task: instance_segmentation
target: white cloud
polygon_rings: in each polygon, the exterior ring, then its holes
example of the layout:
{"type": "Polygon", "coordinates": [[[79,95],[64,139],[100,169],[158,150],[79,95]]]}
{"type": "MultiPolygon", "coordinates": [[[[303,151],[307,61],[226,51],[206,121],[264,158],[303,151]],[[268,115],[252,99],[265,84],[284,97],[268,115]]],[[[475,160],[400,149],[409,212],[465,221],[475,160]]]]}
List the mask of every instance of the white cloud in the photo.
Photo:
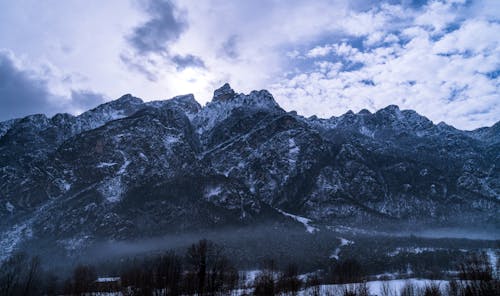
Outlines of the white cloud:
{"type": "MultiPolygon", "coordinates": [[[[450,16],[452,7],[451,3],[430,3],[415,19],[413,23],[390,35],[391,45],[377,43],[384,37],[384,31],[364,38],[364,44],[373,47],[358,49],[345,42],[323,45],[317,45],[312,49],[325,48],[342,58],[344,64],[355,62],[363,64],[359,70],[337,70],[334,74],[326,72],[319,62],[308,73],[297,75],[289,79],[284,79],[274,84],[272,90],[277,96],[280,103],[287,109],[303,110],[306,116],[315,114],[325,117],[342,114],[350,109],[357,111],[366,107],[373,111],[391,104],[397,104],[404,108],[413,109],[437,122],[444,121],[459,128],[470,129],[495,123],[499,119],[500,103],[499,77],[491,78],[486,75],[500,69],[500,47],[497,35],[500,30],[498,23],[472,19],[461,22],[456,30],[435,37],[436,31],[441,29],[456,17],[450,16]],[[434,15],[434,22],[431,27],[423,21],[430,15],[434,15]],[[441,20],[436,11],[443,12],[443,5],[448,9],[441,20]],[[400,38],[396,34],[401,36],[405,40],[402,44],[396,43],[400,38]]],[[[322,63],[329,61],[327,56],[322,63]]],[[[314,55],[315,59],[321,55],[314,55]]]]}
{"type": "Polygon", "coordinates": [[[334,49],[331,45],[327,45],[323,46],[317,46],[307,52],[306,56],[311,58],[322,57],[323,57],[331,53],[334,49]]]}
{"type": "Polygon", "coordinates": [[[462,26],[457,30],[447,34],[437,42],[434,48],[436,53],[463,53],[467,51],[474,53],[498,51],[500,42],[499,34],[500,30],[500,24],[488,22],[483,20],[472,20],[464,22],[462,26]]]}
{"type": "Polygon", "coordinates": [[[326,117],[364,108],[374,110],[389,104],[398,104],[405,108],[412,108],[436,121],[445,121],[463,128],[470,128],[491,124],[498,120],[498,75],[492,74],[499,69],[498,20],[500,5],[497,1],[432,1],[421,7],[347,0],[291,1],[174,1],[177,13],[183,17],[182,28],[166,41],[168,56],[154,49],[138,55],[127,39],[136,28],[155,17],[136,4],[151,0],[71,2],[41,2],[33,1],[0,3],[0,48],[11,50],[34,71],[48,71],[47,87],[59,97],[70,97],[72,89],[89,89],[113,98],[129,92],[148,100],[165,98],[184,93],[193,93],[201,103],[209,102],[214,88],[227,81],[238,91],[248,92],[253,89],[270,88],[281,105],[307,115],[315,114],[326,117]],[[189,57],[203,67],[177,67],[168,57],[189,57]]]}

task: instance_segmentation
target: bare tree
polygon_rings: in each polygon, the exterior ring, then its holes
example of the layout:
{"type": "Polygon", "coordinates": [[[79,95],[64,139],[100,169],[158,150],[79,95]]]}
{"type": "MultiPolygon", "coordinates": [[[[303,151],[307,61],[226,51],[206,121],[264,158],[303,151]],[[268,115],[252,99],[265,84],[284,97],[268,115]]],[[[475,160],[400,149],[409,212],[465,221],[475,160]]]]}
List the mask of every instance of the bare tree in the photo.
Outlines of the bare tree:
{"type": "Polygon", "coordinates": [[[36,293],[35,287],[41,283],[39,283],[41,271],[40,266],[40,261],[38,257],[34,257],[30,258],[26,253],[17,253],[12,256],[0,266],[0,295],[19,295],[28,296],[37,294],[36,293]]]}
{"type": "Polygon", "coordinates": [[[26,277],[24,283],[23,295],[25,296],[32,295],[35,293],[35,287],[41,283],[38,283],[40,275],[40,261],[39,257],[35,256],[37,257],[32,257],[30,261],[29,262],[26,277]]]}
{"type": "Polygon", "coordinates": [[[331,278],[334,283],[354,283],[363,281],[363,273],[362,268],[359,262],[355,259],[348,259],[335,263],[331,271],[331,278]]]}
{"type": "Polygon", "coordinates": [[[299,278],[298,270],[298,266],[295,264],[289,264],[281,274],[279,277],[277,285],[279,290],[277,291],[282,292],[287,294],[296,295],[302,286],[302,282],[299,278]]]}
{"type": "Polygon", "coordinates": [[[199,295],[214,295],[218,293],[225,293],[236,287],[238,280],[238,273],[225,255],[222,247],[210,241],[204,239],[189,247],[186,255],[188,267],[188,271],[186,275],[187,291],[193,291],[199,295]]]}
{"type": "MultiPolygon", "coordinates": [[[[469,257],[467,261],[459,265],[459,275],[460,279],[459,288],[460,294],[469,296],[486,296],[493,295],[497,296],[500,289],[500,280],[493,278],[493,270],[486,254],[484,252],[479,254],[475,254],[469,257]]],[[[448,290],[450,290],[454,287],[449,286],[448,290]]]]}
{"type": "Polygon", "coordinates": [[[155,274],[156,278],[156,288],[164,289],[166,294],[175,296],[180,294],[180,284],[182,277],[182,265],[181,258],[172,252],[169,252],[164,255],[158,258],[157,261],[158,261],[155,274]]]}
{"type": "Polygon", "coordinates": [[[439,285],[435,283],[430,283],[432,284],[429,284],[424,287],[423,294],[425,296],[442,296],[442,293],[439,285]]]}
{"type": "Polygon", "coordinates": [[[309,295],[312,296],[319,296],[320,294],[320,288],[321,282],[319,277],[316,273],[312,275],[307,277],[306,284],[305,283],[306,286],[309,290],[309,295]]]}
{"type": "Polygon", "coordinates": [[[94,285],[97,279],[97,275],[95,270],[92,266],[88,265],[78,265],[73,272],[73,276],[72,287],[73,293],[81,295],[91,292],[93,292],[94,285]]]}

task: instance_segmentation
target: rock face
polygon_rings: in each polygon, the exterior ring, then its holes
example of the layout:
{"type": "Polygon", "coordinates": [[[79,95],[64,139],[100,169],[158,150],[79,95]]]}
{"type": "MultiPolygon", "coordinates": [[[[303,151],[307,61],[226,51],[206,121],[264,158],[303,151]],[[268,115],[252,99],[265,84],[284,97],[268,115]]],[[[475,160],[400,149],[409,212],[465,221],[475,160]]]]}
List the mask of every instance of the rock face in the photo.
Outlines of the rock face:
{"type": "Polygon", "coordinates": [[[318,226],[346,225],[363,228],[477,226],[500,227],[500,124],[472,131],[461,131],[442,123],[437,125],[412,110],[401,110],[396,106],[389,106],[374,113],[364,110],[328,119],[306,118],[280,108],[270,93],[264,90],[239,95],[226,84],[214,92],[213,100],[202,108],[191,95],[179,96],[165,101],[145,102],[129,94],[77,116],[58,114],[51,118],[41,115],[33,115],[0,123],[0,261],[16,249],[37,242],[70,251],[78,250],[97,240],[122,240],[184,232],[254,225],[290,225],[296,223],[291,217],[306,217],[318,226]]]}

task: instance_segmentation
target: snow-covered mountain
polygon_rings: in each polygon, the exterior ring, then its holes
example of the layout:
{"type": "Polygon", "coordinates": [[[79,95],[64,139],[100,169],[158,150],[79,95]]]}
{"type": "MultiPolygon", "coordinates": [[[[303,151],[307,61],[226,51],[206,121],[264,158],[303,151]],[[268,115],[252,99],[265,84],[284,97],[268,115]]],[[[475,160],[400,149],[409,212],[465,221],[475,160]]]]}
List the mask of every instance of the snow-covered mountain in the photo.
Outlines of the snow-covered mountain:
{"type": "Polygon", "coordinates": [[[411,110],[401,110],[396,106],[389,106],[374,113],[365,110],[327,119],[305,118],[293,112],[284,112],[267,90],[254,91],[247,95],[237,93],[226,84],[214,92],[214,99],[202,108],[191,95],[178,96],[169,100],[149,102],[127,95],[77,116],[58,114],[50,118],[39,114],[0,123],[0,261],[15,249],[33,245],[72,251],[86,246],[97,240],[122,240],[176,233],[253,225],[283,225],[304,223],[307,230],[339,225],[364,228],[474,226],[498,228],[500,224],[500,123],[473,131],[461,131],[443,123],[436,124],[411,110]]]}

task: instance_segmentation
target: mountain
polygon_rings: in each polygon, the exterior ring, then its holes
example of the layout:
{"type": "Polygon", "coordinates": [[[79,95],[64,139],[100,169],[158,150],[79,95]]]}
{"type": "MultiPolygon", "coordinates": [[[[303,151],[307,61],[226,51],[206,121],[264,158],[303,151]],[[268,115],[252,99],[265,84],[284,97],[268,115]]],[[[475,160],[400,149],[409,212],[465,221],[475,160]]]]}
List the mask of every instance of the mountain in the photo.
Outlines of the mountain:
{"type": "Polygon", "coordinates": [[[266,89],[239,95],[226,83],[215,91],[212,101],[202,108],[191,95],[178,96],[169,100],[149,102],[127,95],[77,116],[58,114],[50,118],[37,114],[0,123],[0,261],[16,250],[35,246],[50,249],[59,249],[70,254],[103,240],[119,241],[210,230],[250,227],[260,225],[268,227],[302,227],[311,232],[346,226],[367,229],[411,229],[467,226],[498,229],[500,224],[500,124],[471,131],[461,131],[443,123],[436,124],[412,110],[402,110],[392,105],[373,113],[365,110],[327,119],[301,117],[295,112],[285,112],[266,89]]]}

